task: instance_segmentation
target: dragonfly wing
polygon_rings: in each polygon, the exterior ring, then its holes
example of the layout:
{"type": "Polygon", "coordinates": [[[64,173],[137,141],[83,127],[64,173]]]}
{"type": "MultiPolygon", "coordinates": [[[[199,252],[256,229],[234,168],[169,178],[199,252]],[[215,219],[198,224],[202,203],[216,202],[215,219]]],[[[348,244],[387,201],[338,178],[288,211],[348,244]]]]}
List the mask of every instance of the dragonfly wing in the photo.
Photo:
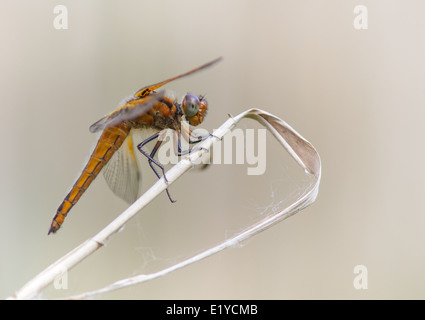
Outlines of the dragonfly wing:
{"type": "Polygon", "coordinates": [[[170,82],[181,78],[189,75],[195,72],[199,71],[212,65],[222,60],[222,57],[220,57],[216,59],[203,65],[193,69],[187,72],[171,78],[155,84],[148,86],[145,87],[136,92],[134,96],[137,97],[144,97],[148,95],[153,91],[162,86],[170,82]]]}
{"type": "Polygon", "coordinates": [[[152,85],[147,86],[141,89],[134,94],[135,99],[129,100],[126,104],[110,114],[105,116],[90,126],[89,130],[93,133],[103,130],[106,126],[118,124],[122,121],[133,119],[147,112],[153,106],[155,102],[159,100],[164,96],[164,91],[157,94],[150,94],[160,87],[174,80],[176,80],[206,68],[222,60],[221,57],[210,62],[193,69],[187,72],[163,81],[152,85]]]}
{"type": "Polygon", "coordinates": [[[89,130],[93,133],[103,130],[105,127],[117,125],[121,122],[134,119],[142,115],[147,112],[153,107],[155,103],[163,98],[166,92],[162,91],[161,92],[150,95],[146,97],[134,99],[127,101],[126,104],[116,110],[108,115],[105,116],[90,126],[89,130]]]}
{"type": "Polygon", "coordinates": [[[102,118],[93,124],[89,127],[90,132],[94,133],[104,129],[105,128],[109,118],[109,115],[103,117],[102,118]]]}
{"type": "Polygon", "coordinates": [[[138,197],[139,189],[140,173],[137,164],[133,149],[133,140],[131,134],[126,139],[123,144],[114,154],[103,170],[103,174],[108,185],[115,195],[116,195],[130,204],[134,202],[138,197]]]}

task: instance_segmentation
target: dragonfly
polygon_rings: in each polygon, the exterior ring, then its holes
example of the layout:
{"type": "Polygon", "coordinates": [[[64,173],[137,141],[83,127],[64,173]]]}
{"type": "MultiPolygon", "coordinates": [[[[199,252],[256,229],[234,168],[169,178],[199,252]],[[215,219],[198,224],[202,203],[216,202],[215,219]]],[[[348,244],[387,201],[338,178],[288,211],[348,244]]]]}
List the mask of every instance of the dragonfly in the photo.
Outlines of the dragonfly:
{"type": "MultiPolygon", "coordinates": [[[[170,82],[187,76],[211,66],[220,61],[221,57],[212,61],[179,75],[145,87],[139,90],[121,106],[114,111],[108,114],[90,126],[89,130],[93,133],[101,132],[99,139],[85,167],[77,180],[58,208],[47,234],[55,233],[59,230],[69,212],[103,169],[103,174],[108,185],[115,194],[129,203],[133,203],[137,199],[140,180],[140,174],[133,148],[133,133],[138,130],[155,130],[154,134],[137,145],[137,149],[147,158],[150,166],[158,178],[161,177],[155,166],[162,170],[163,175],[166,182],[164,167],[154,158],[162,142],[162,134],[165,130],[172,129],[176,133],[177,141],[177,152],[179,156],[189,153],[192,149],[182,150],[180,140],[180,133],[184,133],[193,139],[188,142],[192,144],[205,140],[209,135],[198,136],[189,128],[197,126],[202,123],[206,115],[208,106],[203,95],[186,94],[180,104],[174,99],[167,97],[163,91],[158,92],[157,89],[170,82]],[[147,143],[157,141],[151,152],[147,153],[143,148],[147,143]]],[[[167,189],[166,189],[169,200],[174,203],[167,189]]]]}

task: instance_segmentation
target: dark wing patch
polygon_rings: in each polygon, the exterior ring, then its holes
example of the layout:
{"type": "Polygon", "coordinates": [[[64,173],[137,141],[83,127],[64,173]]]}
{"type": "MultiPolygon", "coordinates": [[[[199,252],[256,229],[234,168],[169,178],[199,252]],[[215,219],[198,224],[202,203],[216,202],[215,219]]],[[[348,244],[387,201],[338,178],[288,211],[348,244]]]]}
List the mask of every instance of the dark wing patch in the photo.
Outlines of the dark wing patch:
{"type": "Polygon", "coordinates": [[[110,126],[114,126],[122,122],[134,119],[142,115],[150,110],[154,105],[157,101],[161,100],[164,96],[164,91],[142,98],[130,100],[123,106],[108,115],[105,116],[93,124],[89,128],[90,132],[94,133],[104,129],[105,127],[110,126]]]}

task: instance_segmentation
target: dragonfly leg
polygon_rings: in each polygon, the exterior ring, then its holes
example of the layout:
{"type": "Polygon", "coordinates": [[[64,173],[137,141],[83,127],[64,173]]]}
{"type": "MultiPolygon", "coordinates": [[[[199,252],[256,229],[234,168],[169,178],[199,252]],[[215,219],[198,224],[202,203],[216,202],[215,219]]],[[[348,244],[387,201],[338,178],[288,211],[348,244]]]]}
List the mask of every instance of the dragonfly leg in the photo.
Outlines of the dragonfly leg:
{"type": "Polygon", "coordinates": [[[198,143],[210,137],[214,137],[219,140],[221,140],[223,139],[216,136],[215,135],[210,133],[203,135],[199,135],[199,136],[191,132],[190,131],[190,135],[194,137],[197,140],[190,140],[189,138],[189,144],[193,144],[198,143]]]}
{"type": "MultiPolygon", "coordinates": [[[[168,181],[166,177],[164,168],[159,162],[155,161],[154,157],[160,146],[162,142],[161,140],[158,140],[153,149],[151,153],[151,154],[146,153],[142,148],[148,143],[158,138],[160,133],[156,133],[150,137],[145,140],[137,146],[138,150],[145,156],[148,158],[148,161],[151,168],[159,179],[161,178],[161,177],[155,168],[153,164],[155,164],[161,169],[163,174],[164,179],[168,184],[168,181]]],[[[176,201],[172,199],[169,192],[167,187],[166,192],[169,199],[172,203],[176,202],[176,201]]]]}
{"type": "MultiPolygon", "coordinates": [[[[210,133],[203,135],[199,135],[199,136],[195,134],[191,131],[189,131],[189,144],[193,144],[198,143],[210,137],[213,137],[220,141],[224,138],[223,137],[219,137],[215,135],[210,133]],[[196,140],[190,140],[190,136],[195,137],[196,140]]],[[[180,156],[185,155],[191,152],[204,149],[205,151],[205,148],[201,147],[197,147],[191,148],[187,150],[182,150],[180,139],[179,137],[178,139],[177,148],[178,150],[177,155],[180,156]]],[[[202,170],[206,168],[210,165],[208,162],[207,164],[203,164],[201,168],[202,170]]]]}
{"type": "MultiPolygon", "coordinates": [[[[196,147],[190,148],[186,150],[182,150],[180,137],[178,137],[177,142],[177,154],[178,156],[182,156],[190,153],[196,151],[204,149],[205,148],[200,147],[196,147]]],[[[189,144],[195,144],[200,142],[211,136],[215,136],[211,134],[204,135],[200,136],[197,136],[192,133],[191,134],[198,140],[190,140],[189,138],[189,144]]]]}

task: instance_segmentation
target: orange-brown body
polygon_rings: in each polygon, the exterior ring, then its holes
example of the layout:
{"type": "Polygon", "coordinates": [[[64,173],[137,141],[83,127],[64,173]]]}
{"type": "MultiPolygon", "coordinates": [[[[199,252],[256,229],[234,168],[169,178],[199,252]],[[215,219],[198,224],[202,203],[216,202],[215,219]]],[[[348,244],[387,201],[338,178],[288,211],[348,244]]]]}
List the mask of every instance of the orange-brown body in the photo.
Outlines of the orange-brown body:
{"type": "Polygon", "coordinates": [[[131,128],[128,123],[121,123],[120,125],[113,127],[109,127],[105,129],[100,137],[96,146],[88,162],[80,176],[72,188],[59,207],[51,225],[49,232],[56,232],[60,227],[71,208],[74,206],[96,177],[115,152],[122,144],[129,133],[131,128]]]}
{"type": "Polygon", "coordinates": [[[162,101],[157,101],[151,109],[147,113],[143,114],[132,120],[126,120],[116,125],[106,127],[99,138],[96,146],[86,166],[72,188],[59,207],[52,223],[49,233],[57,231],[63,223],[65,218],[70,210],[78,201],[115,152],[119,149],[130,132],[131,128],[155,128],[159,130],[167,128],[179,130],[178,126],[181,115],[177,113],[177,108],[173,101],[163,96],[162,101]]]}

